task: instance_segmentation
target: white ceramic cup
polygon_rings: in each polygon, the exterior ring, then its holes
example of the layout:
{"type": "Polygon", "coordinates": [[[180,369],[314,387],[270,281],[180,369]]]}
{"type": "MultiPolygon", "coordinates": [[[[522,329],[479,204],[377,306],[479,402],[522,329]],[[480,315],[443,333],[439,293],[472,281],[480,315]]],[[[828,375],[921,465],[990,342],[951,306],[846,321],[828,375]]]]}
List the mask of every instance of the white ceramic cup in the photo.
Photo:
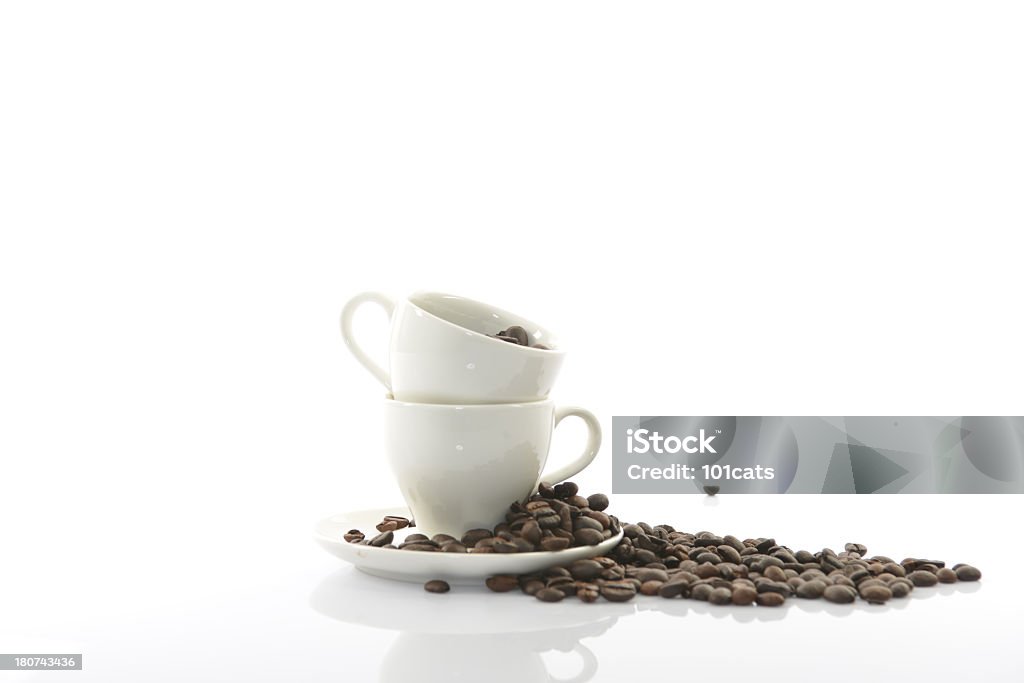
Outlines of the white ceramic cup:
{"type": "Polygon", "coordinates": [[[356,296],[345,305],[341,317],[342,336],[352,355],[399,400],[426,403],[467,404],[527,402],[545,399],[550,392],[565,357],[548,330],[519,316],[480,302],[457,296],[432,292],[418,292],[399,302],[379,292],[366,292],[356,296]],[[387,371],[372,360],[354,338],[352,324],[355,311],[366,302],[383,307],[392,321],[387,371]],[[531,343],[540,343],[552,348],[541,350],[488,337],[513,325],[519,325],[527,330],[531,343]]]}
{"type": "Polygon", "coordinates": [[[601,429],[597,418],[589,411],[573,407],[556,407],[551,400],[514,404],[468,405],[418,404],[389,399],[385,401],[385,428],[386,450],[393,472],[416,523],[416,531],[429,535],[443,532],[458,537],[471,528],[492,528],[503,520],[511,502],[525,500],[541,481],[555,483],[572,477],[592,462],[601,445],[601,429]],[[567,416],[581,417],[588,428],[587,442],[581,453],[569,463],[544,471],[553,432],[556,426],[567,416]]]}

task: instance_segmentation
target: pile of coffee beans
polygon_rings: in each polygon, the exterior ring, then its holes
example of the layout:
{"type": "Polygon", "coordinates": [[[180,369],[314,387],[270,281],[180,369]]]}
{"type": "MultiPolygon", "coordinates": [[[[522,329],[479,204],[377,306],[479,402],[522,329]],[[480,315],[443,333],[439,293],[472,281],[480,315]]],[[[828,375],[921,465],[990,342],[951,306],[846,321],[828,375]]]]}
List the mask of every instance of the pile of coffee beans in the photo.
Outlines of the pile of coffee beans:
{"type": "Polygon", "coordinates": [[[506,329],[500,331],[494,335],[487,335],[501,340],[519,345],[546,350],[550,350],[548,346],[537,343],[531,344],[528,333],[523,327],[514,325],[506,329]]]}
{"type": "MultiPolygon", "coordinates": [[[[459,539],[446,535],[409,534],[399,546],[392,544],[394,530],[414,524],[402,517],[388,517],[376,527],[380,533],[369,540],[357,529],[345,533],[346,542],[415,551],[470,553],[512,553],[595,545],[623,531],[623,539],[605,555],[577,561],[533,574],[490,576],[485,585],[495,593],[519,590],[544,602],[557,602],[574,595],[582,601],[628,602],[638,594],[669,599],[686,598],[724,605],[782,606],[788,598],[821,599],[836,603],[852,603],[859,598],[871,604],[883,604],[891,599],[906,597],[914,588],[981,579],[981,571],[968,564],[947,565],[941,560],[907,558],[898,562],[887,556],[869,555],[866,545],[848,542],[840,553],[827,548],[814,552],[790,549],[771,538],[740,538],[703,531],[692,533],[679,531],[667,524],[621,524],[616,517],[607,513],[608,497],[599,493],[584,498],[572,481],[553,486],[542,483],[526,503],[512,503],[504,521],[492,529],[471,529],[459,539]]],[[[448,592],[449,584],[435,579],[424,586],[428,592],[448,592]]]]}
{"type": "Polygon", "coordinates": [[[397,546],[393,544],[395,530],[415,525],[412,521],[401,517],[388,516],[377,526],[378,534],[369,540],[357,529],[350,530],[343,536],[347,542],[410,551],[464,553],[510,553],[563,550],[571,547],[596,545],[619,533],[620,525],[618,519],[603,512],[608,506],[608,498],[603,494],[596,494],[587,498],[578,495],[578,486],[571,481],[553,486],[541,483],[538,492],[525,503],[516,502],[511,505],[504,521],[491,529],[478,528],[467,531],[459,539],[444,533],[430,537],[417,533],[410,534],[397,546]]]}

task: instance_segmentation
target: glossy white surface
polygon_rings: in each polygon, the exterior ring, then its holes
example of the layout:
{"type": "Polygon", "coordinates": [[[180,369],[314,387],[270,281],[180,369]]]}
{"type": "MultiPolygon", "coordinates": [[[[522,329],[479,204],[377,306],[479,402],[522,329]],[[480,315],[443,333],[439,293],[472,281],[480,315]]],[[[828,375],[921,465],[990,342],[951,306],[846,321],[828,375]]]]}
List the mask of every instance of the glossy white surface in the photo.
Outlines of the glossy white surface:
{"type": "MultiPolygon", "coordinates": [[[[930,496],[720,498],[612,496],[619,516],[777,539],[810,549],[854,539],[876,551],[974,561],[986,574],[976,593],[918,594],[902,608],[811,611],[800,602],[773,613],[693,604],[550,605],[477,587],[439,596],[346,568],[310,540],[311,523],[341,510],[379,507],[402,499],[381,450],[380,385],[343,349],[336,318],[347,296],[368,287],[403,293],[428,286],[503,303],[553,327],[571,354],[552,397],[593,409],[608,430],[613,415],[1000,415],[1021,413],[1021,248],[1024,97],[1019,89],[1024,5],[1004,2],[582,2],[126,2],[0,2],[0,651],[86,653],[83,672],[0,673],[0,680],[90,683],[374,682],[413,666],[420,682],[498,679],[526,649],[555,677],[571,678],[587,668],[582,646],[595,656],[597,683],[667,681],[682,668],[687,680],[720,681],[737,666],[755,681],[1020,681],[1022,497],[930,496]],[[424,648],[465,648],[454,664],[420,656],[424,648]],[[433,623],[441,642],[418,638],[433,623]]],[[[609,489],[608,446],[577,480],[585,493],[609,489]]],[[[582,429],[568,420],[555,436],[555,453],[582,441],[582,429]]],[[[387,349],[386,325],[365,325],[367,349],[387,349]]]]}
{"type": "MultiPolygon", "coordinates": [[[[686,668],[689,677],[721,678],[723,667],[761,667],[766,681],[791,681],[795,669],[828,673],[829,681],[863,682],[866,669],[904,680],[958,681],[966,675],[1012,681],[1024,671],[1016,655],[1023,599],[1016,587],[1024,555],[999,521],[1018,518],[1023,508],[1020,496],[720,496],[712,500],[697,495],[649,499],[613,495],[612,507],[627,519],[676,520],[680,528],[756,534],[772,533],[793,547],[837,546],[847,539],[865,543],[873,553],[926,555],[974,563],[984,571],[982,582],[915,590],[910,598],[883,606],[829,604],[821,601],[790,600],[783,608],[719,607],[692,601],[642,597],[625,604],[542,603],[519,593],[495,594],[480,585],[456,585],[448,595],[427,594],[420,585],[369,576],[323,552],[311,539],[302,501],[290,498],[290,509],[253,507],[233,521],[226,535],[219,520],[178,515],[184,544],[165,533],[109,544],[98,534],[104,554],[73,561],[55,551],[49,563],[33,566],[5,564],[5,607],[0,616],[0,640],[5,650],[40,652],[84,652],[85,669],[74,680],[104,683],[111,681],[324,681],[503,682],[542,681],[584,675],[582,680],[609,683],[686,668]],[[908,506],[916,510],[913,519],[903,517],[908,506]],[[782,655],[790,664],[773,669],[782,655]]],[[[44,680],[72,674],[5,674],[4,681],[44,680]]]]}
{"type": "Polygon", "coordinates": [[[576,475],[592,462],[601,445],[601,424],[593,414],[581,408],[556,406],[552,401],[495,405],[453,405],[409,403],[388,399],[383,402],[384,424],[384,450],[400,490],[422,531],[427,534],[447,533],[458,537],[469,528],[492,528],[503,520],[510,502],[527,498],[541,481],[558,482],[576,475]],[[583,446],[573,446],[574,457],[561,452],[549,457],[553,433],[562,420],[571,416],[581,418],[587,433],[583,446]]]}
{"type": "Polygon", "coordinates": [[[469,404],[528,402],[546,398],[552,390],[565,356],[548,330],[520,316],[466,297],[434,292],[418,292],[397,302],[380,292],[364,292],[353,297],[343,309],[341,319],[342,337],[355,358],[399,400],[426,403],[469,404]],[[383,307],[391,323],[386,370],[374,361],[360,342],[354,323],[355,313],[366,302],[383,307]],[[489,337],[513,325],[519,325],[527,330],[531,344],[541,343],[552,348],[540,349],[518,345],[489,337]]]}
{"type": "MultiPolygon", "coordinates": [[[[370,538],[377,533],[373,527],[387,515],[411,517],[407,508],[386,508],[343,513],[326,518],[316,524],[314,532],[315,541],[324,549],[366,573],[389,579],[422,583],[434,579],[445,579],[451,584],[470,584],[478,586],[488,577],[499,574],[524,574],[604,553],[614,547],[622,537],[621,531],[611,538],[595,546],[571,548],[562,551],[507,554],[460,554],[436,552],[400,551],[348,543],[342,537],[349,529],[360,529],[370,538]]],[[[394,545],[398,545],[409,532],[423,533],[420,527],[396,530],[394,545]]]]}

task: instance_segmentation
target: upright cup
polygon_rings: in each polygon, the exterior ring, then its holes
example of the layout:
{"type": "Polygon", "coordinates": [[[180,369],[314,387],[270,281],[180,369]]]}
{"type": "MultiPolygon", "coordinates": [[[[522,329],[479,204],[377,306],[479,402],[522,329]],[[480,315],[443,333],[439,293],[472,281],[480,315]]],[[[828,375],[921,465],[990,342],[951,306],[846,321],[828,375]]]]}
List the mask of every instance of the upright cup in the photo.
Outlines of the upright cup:
{"type": "Polygon", "coordinates": [[[565,356],[548,330],[522,317],[484,303],[457,296],[432,292],[419,292],[398,303],[380,292],[364,292],[346,303],[341,316],[342,337],[355,358],[400,401],[454,404],[513,403],[543,400],[549,395],[565,356]],[[352,324],[355,311],[366,302],[383,307],[392,321],[387,370],[371,359],[354,338],[352,324]],[[551,348],[544,349],[518,345],[488,336],[514,325],[526,328],[531,343],[539,343],[551,348]]]}
{"type": "Polygon", "coordinates": [[[385,430],[386,452],[402,493],[415,519],[417,531],[426,534],[445,533],[458,537],[472,528],[492,528],[504,519],[510,503],[527,499],[540,481],[557,482],[572,477],[591,463],[601,446],[601,429],[597,418],[589,411],[573,407],[556,407],[551,400],[514,404],[474,405],[419,404],[390,399],[385,401],[385,430]],[[544,470],[554,429],[567,416],[577,416],[584,420],[589,432],[585,447],[575,459],[559,468],[544,470]]]}

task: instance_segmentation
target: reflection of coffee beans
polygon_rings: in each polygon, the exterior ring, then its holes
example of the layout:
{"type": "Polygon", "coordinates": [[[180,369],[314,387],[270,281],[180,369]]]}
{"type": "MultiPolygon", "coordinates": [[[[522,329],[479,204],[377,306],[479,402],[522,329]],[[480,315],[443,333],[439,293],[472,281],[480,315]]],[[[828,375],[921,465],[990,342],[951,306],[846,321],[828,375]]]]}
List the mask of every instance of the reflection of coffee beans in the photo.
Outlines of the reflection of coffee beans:
{"type": "MultiPolygon", "coordinates": [[[[684,533],[667,524],[621,524],[615,516],[607,514],[608,498],[603,493],[582,497],[575,482],[564,482],[554,486],[543,482],[526,503],[512,503],[504,520],[492,529],[472,529],[458,539],[443,533],[430,538],[418,533],[409,534],[398,546],[403,551],[474,553],[508,553],[564,550],[571,547],[595,545],[623,530],[623,539],[606,554],[524,576],[500,575],[488,578],[486,587],[498,593],[519,590],[542,601],[555,602],[574,595],[583,602],[632,600],[637,594],[672,599],[687,598],[722,605],[773,607],[783,605],[788,598],[821,599],[846,605],[861,599],[869,604],[881,604],[910,595],[914,588],[981,579],[981,571],[963,563],[947,569],[944,561],[912,558],[897,562],[883,555],[870,556],[864,544],[846,543],[843,552],[795,550],[779,545],[774,538],[751,538],[743,540],[731,535],[718,536],[710,532],[684,533]]],[[[368,541],[360,530],[350,530],[343,535],[351,543],[394,549],[392,524],[413,523],[400,517],[388,517],[377,527],[385,530],[368,541]]],[[[450,588],[442,581],[430,581],[424,588],[431,592],[445,592],[450,588]]]]}
{"type": "Polygon", "coordinates": [[[540,349],[549,350],[548,346],[539,343],[531,344],[529,338],[527,331],[521,326],[511,326],[505,330],[503,330],[494,335],[488,335],[503,341],[523,346],[529,346],[540,349]]]}

